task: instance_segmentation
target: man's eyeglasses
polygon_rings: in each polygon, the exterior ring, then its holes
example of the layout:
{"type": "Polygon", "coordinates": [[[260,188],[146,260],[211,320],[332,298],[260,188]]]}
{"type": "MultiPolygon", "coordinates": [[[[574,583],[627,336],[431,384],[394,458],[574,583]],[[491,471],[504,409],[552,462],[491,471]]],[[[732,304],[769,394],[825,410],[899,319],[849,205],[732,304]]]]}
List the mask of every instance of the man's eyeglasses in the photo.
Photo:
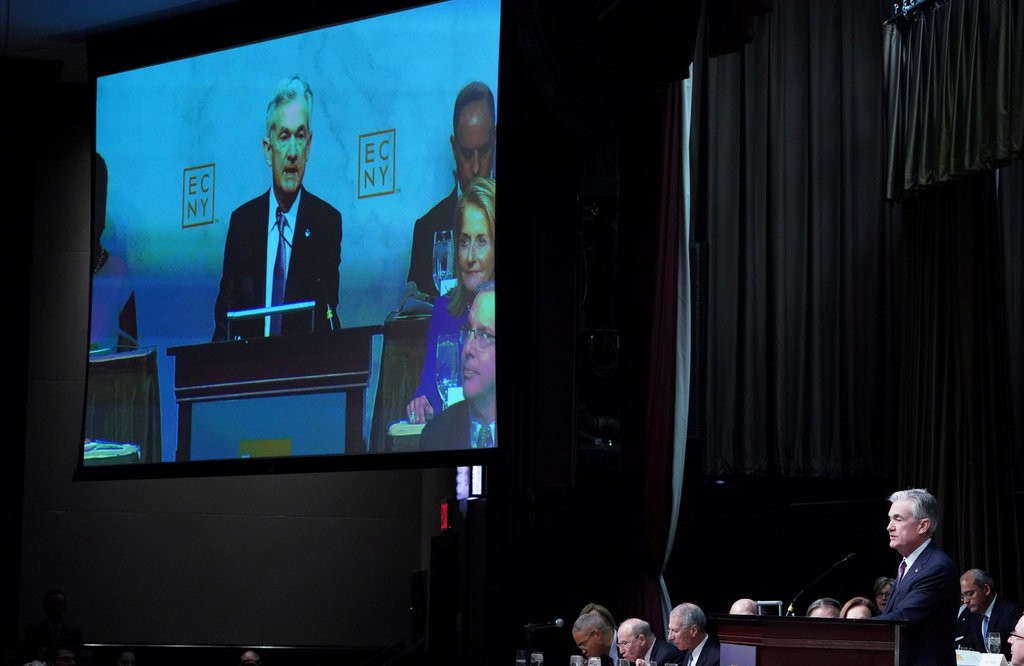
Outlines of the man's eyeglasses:
{"type": "Polygon", "coordinates": [[[599,631],[595,628],[588,634],[587,638],[577,644],[577,648],[581,650],[585,649],[586,646],[589,642],[593,635],[599,631]]]}
{"type": "Polygon", "coordinates": [[[975,588],[975,589],[964,591],[960,596],[961,601],[963,601],[974,597],[974,596],[980,588],[975,588]]]}
{"type": "Polygon", "coordinates": [[[1022,640],[1024,640],[1024,636],[1012,632],[1008,634],[1008,636],[1007,640],[1009,640],[1009,638],[1016,638],[1022,640]]]}
{"type": "Polygon", "coordinates": [[[620,641],[617,645],[621,648],[628,648],[629,645],[637,639],[636,635],[634,637],[626,641],[620,641]]]}
{"type": "Polygon", "coordinates": [[[479,348],[486,349],[492,347],[495,343],[495,335],[489,333],[482,329],[462,328],[459,335],[460,344],[465,345],[471,339],[475,339],[479,348]]]}

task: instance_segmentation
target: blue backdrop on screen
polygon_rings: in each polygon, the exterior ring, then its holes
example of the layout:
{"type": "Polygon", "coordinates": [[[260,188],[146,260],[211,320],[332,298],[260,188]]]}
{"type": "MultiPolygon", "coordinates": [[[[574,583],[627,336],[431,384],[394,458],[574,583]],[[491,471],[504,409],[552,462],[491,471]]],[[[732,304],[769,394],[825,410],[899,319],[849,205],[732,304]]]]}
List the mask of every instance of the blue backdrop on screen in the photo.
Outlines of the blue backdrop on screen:
{"type": "MultiPolygon", "coordinates": [[[[450,143],[454,97],[465,84],[478,79],[498,94],[499,0],[450,1],[97,78],[96,149],[106,162],[109,177],[103,245],[122,267],[115,280],[94,284],[94,313],[90,344],[95,350],[114,347],[112,316],[127,293],[134,292],[139,346],[157,348],[163,461],[174,461],[177,421],[173,389],[174,359],[166,355],[166,348],[210,342],[229,219],[235,208],[269,189],[272,177],[260,144],[266,133],[266,108],[277,81],[295,73],[308,81],[315,97],[310,125],[313,135],[303,186],[341,212],[343,218],[338,315],[343,327],[381,325],[405,294],[414,222],[454,188],[453,161],[450,143]]],[[[225,443],[252,437],[252,432],[234,432],[232,426],[269,413],[264,399],[231,405],[221,412],[213,404],[196,411],[193,433],[207,432],[208,445],[195,435],[192,459],[229,457],[238,445],[225,443]]],[[[312,434],[306,422],[305,442],[295,453],[340,453],[342,423],[333,422],[312,434]]],[[[275,423],[256,435],[293,437],[297,425],[275,423]]],[[[341,412],[342,395],[311,401],[341,412]]],[[[368,410],[374,401],[368,390],[368,410]]]]}

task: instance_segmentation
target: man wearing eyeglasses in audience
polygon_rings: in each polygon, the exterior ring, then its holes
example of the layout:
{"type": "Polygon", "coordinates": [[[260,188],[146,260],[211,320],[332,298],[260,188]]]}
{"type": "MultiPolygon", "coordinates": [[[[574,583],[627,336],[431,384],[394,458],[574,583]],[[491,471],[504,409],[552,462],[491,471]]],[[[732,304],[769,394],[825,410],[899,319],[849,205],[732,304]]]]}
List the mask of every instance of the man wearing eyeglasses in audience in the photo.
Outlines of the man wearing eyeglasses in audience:
{"type": "Polygon", "coordinates": [[[1010,653],[1007,638],[1017,620],[1024,612],[1024,607],[997,595],[995,588],[995,581],[989,573],[981,569],[974,568],[964,572],[960,578],[961,601],[964,605],[958,619],[958,636],[963,636],[958,646],[980,652],[987,652],[987,642],[986,637],[988,632],[998,632],[1001,638],[1001,652],[1008,657],[1010,653]]]}
{"type": "Polygon", "coordinates": [[[496,379],[495,292],[493,280],[480,285],[469,312],[467,324],[459,333],[462,346],[461,369],[464,400],[451,405],[427,423],[420,436],[420,448],[425,450],[479,448],[491,448],[497,445],[496,410],[496,379]]]}
{"type": "Polygon", "coordinates": [[[1013,631],[1008,636],[1007,640],[1010,646],[1010,656],[1009,663],[1013,666],[1024,666],[1024,615],[1017,622],[1013,631]]]}
{"type": "Polygon", "coordinates": [[[596,657],[601,659],[602,666],[615,666],[618,662],[618,654],[616,648],[618,638],[615,629],[609,624],[604,616],[596,609],[579,616],[574,624],[572,630],[573,640],[585,659],[596,657]]]}
{"type": "Polygon", "coordinates": [[[685,664],[683,653],[670,643],[657,640],[648,622],[637,618],[631,618],[623,622],[619,627],[617,634],[618,647],[621,657],[641,664],[654,662],[661,666],[668,663],[685,664]]]}

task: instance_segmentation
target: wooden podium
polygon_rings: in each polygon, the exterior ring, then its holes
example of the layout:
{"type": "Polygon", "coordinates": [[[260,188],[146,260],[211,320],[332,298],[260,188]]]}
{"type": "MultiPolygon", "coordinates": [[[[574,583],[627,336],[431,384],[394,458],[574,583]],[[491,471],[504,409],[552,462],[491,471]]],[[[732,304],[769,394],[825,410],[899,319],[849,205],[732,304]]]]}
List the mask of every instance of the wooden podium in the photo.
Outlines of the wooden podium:
{"type": "Polygon", "coordinates": [[[345,423],[345,453],[366,453],[362,432],[364,403],[371,362],[371,336],[381,331],[379,326],[341,328],[332,334],[315,333],[254,339],[250,341],[229,341],[168,348],[167,355],[175,357],[174,392],[178,410],[178,436],[176,461],[191,460],[192,405],[198,402],[244,398],[338,392],[346,394],[345,423]]]}
{"type": "Polygon", "coordinates": [[[722,615],[712,617],[718,628],[717,634],[722,647],[721,666],[821,666],[899,666],[900,623],[877,620],[859,620],[722,615]],[[735,659],[727,659],[729,653],[736,655],[735,659]],[[741,647],[731,650],[729,645],[741,647]]]}

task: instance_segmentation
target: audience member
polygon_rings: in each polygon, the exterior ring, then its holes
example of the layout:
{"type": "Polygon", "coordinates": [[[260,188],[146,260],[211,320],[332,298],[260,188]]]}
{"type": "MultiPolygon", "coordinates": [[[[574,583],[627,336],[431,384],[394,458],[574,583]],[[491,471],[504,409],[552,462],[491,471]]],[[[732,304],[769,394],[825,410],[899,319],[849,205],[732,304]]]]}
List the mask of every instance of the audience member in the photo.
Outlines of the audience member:
{"type": "Polygon", "coordinates": [[[259,653],[251,649],[246,649],[240,656],[240,666],[259,666],[261,662],[259,653]]]}
{"type": "Polygon", "coordinates": [[[579,613],[579,615],[583,615],[593,611],[600,613],[609,626],[614,627],[618,626],[612,614],[605,606],[593,602],[589,602],[583,607],[579,613]]]}
{"type": "Polygon", "coordinates": [[[849,619],[867,619],[879,614],[879,610],[875,603],[866,597],[856,596],[847,601],[843,606],[838,617],[849,619]]]}
{"type": "Polygon", "coordinates": [[[453,229],[457,202],[471,180],[477,177],[490,177],[492,173],[495,132],[495,101],[492,91],[485,83],[473,82],[464,87],[456,97],[453,116],[453,133],[449,139],[455,164],[455,184],[452,192],[415,222],[407,281],[415,284],[418,291],[424,293],[431,302],[440,295],[433,281],[433,244],[435,231],[453,229]]]}
{"type": "Polygon", "coordinates": [[[926,489],[908,489],[893,493],[889,498],[891,504],[887,529],[890,546],[902,556],[896,583],[885,610],[876,619],[903,622],[900,637],[900,663],[905,666],[927,664],[931,666],[950,666],[955,663],[955,651],[949,648],[953,643],[959,598],[957,570],[951,559],[934,543],[933,536],[939,524],[939,502],[926,489]]]}
{"type": "Polygon", "coordinates": [[[460,335],[462,344],[461,371],[464,399],[448,407],[425,425],[420,437],[419,448],[423,450],[489,448],[497,446],[496,405],[496,299],[493,281],[480,286],[471,306],[467,322],[460,335]]]}
{"type": "Polygon", "coordinates": [[[720,646],[718,640],[707,633],[707,621],[704,613],[697,605],[690,603],[682,603],[670,611],[669,622],[668,640],[680,651],[685,651],[685,655],[681,663],[691,666],[720,666],[720,646]]]}
{"type": "Polygon", "coordinates": [[[807,617],[824,618],[839,618],[843,606],[836,599],[829,597],[825,597],[816,600],[808,606],[807,617]]]}
{"type": "Polygon", "coordinates": [[[37,659],[41,651],[47,648],[55,646],[66,646],[73,654],[77,654],[84,644],[83,634],[81,630],[66,623],[63,618],[67,608],[67,601],[65,593],[59,589],[50,589],[44,596],[43,604],[45,617],[26,628],[23,639],[23,645],[29,659],[37,659]]]}
{"type": "Polygon", "coordinates": [[[756,601],[748,598],[742,598],[735,601],[729,609],[729,615],[760,615],[760,610],[756,601]]]}
{"type": "Polygon", "coordinates": [[[1009,663],[1013,666],[1024,666],[1024,615],[1017,622],[1012,632],[1008,636],[1008,641],[1010,645],[1010,658],[1009,663]]]}
{"type": "Polygon", "coordinates": [[[117,666],[136,666],[136,656],[134,651],[130,650],[124,650],[119,655],[116,662],[117,666]]]}
{"type": "Polygon", "coordinates": [[[663,640],[657,640],[648,622],[637,618],[629,618],[618,627],[617,638],[618,648],[622,658],[636,662],[640,660],[647,662],[653,661],[660,665],[667,663],[683,663],[684,655],[673,645],[663,640]]]}
{"type": "Polygon", "coordinates": [[[987,632],[999,632],[1001,639],[1001,652],[1009,658],[1010,652],[1007,638],[1012,631],[1017,619],[1024,613],[1024,606],[1002,598],[995,592],[995,580],[986,570],[972,568],[963,573],[960,579],[960,599],[964,605],[957,620],[958,634],[964,637],[959,642],[960,647],[982,652],[987,652],[987,632]]]}
{"type": "Polygon", "coordinates": [[[885,576],[881,576],[875,579],[873,587],[873,592],[875,603],[880,612],[884,610],[890,596],[895,583],[895,579],[885,576]]]}
{"type": "Polygon", "coordinates": [[[595,609],[580,615],[575,622],[572,629],[573,639],[577,647],[585,658],[597,657],[601,659],[602,666],[612,666],[618,663],[618,657],[616,649],[616,633],[613,625],[609,624],[605,614],[595,609]]]}
{"type": "MultiPolygon", "coordinates": [[[[470,308],[481,285],[494,279],[496,234],[496,182],[490,178],[477,178],[469,183],[459,200],[455,213],[456,264],[455,268],[456,286],[436,300],[431,313],[426,336],[426,349],[420,382],[406,408],[409,423],[424,423],[443,409],[436,378],[436,356],[439,337],[443,335],[458,335],[467,322],[470,308]]],[[[460,345],[459,353],[465,350],[460,345]]]]}
{"type": "Polygon", "coordinates": [[[76,666],[77,662],[76,654],[80,646],[77,647],[70,644],[59,644],[49,648],[45,652],[45,660],[48,666],[76,666]]]}

